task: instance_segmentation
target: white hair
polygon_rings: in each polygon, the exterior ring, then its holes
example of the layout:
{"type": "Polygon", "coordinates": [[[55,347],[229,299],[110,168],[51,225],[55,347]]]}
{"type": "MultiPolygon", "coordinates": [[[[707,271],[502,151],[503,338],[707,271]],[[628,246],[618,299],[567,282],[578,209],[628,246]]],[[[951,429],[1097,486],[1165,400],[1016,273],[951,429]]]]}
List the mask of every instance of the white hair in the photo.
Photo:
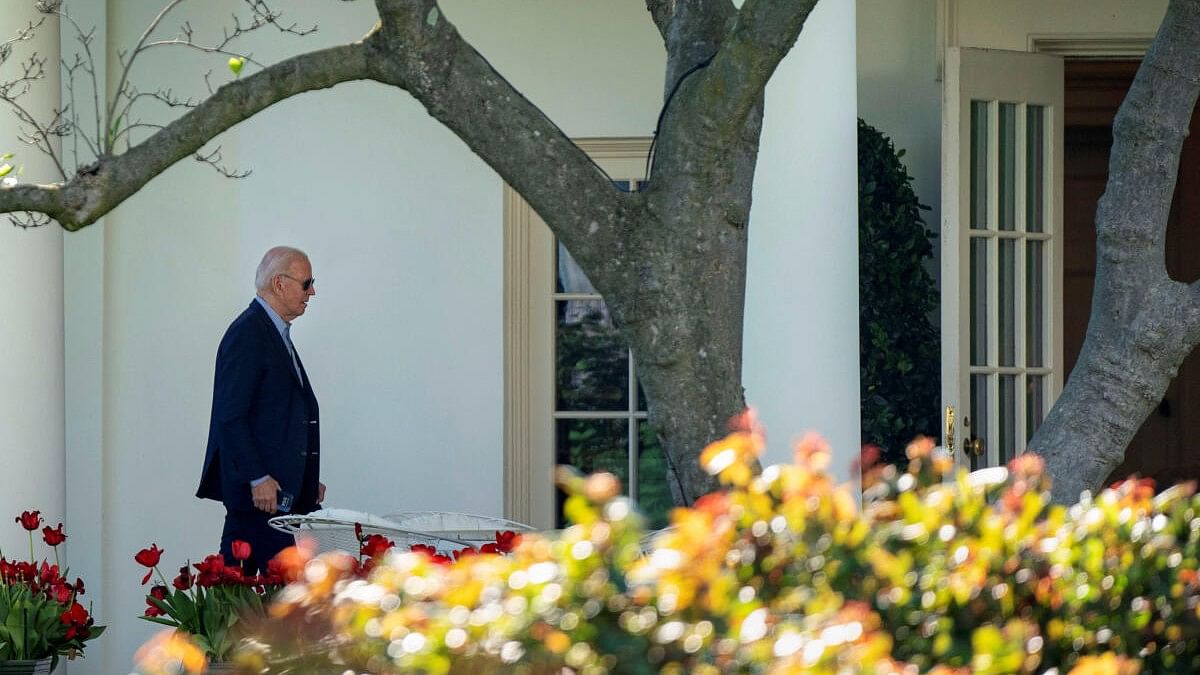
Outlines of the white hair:
{"type": "Polygon", "coordinates": [[[278,246],[270,249],[265,253],[257,268],[255,278],[255,286],[258,291],[263,291],[267,290],[273,279],[277,276],[285,273],[292,262],[298,259],[307,259],[308,257],[304,252],[296,248],[285,246],[278,246]]]}

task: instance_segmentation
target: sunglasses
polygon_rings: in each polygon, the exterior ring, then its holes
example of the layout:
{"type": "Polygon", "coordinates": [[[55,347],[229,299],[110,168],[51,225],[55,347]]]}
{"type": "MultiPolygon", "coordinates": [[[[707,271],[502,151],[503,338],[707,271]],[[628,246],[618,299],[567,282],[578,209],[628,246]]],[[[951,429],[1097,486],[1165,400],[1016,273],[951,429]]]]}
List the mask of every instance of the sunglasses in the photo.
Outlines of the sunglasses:
{"type": "Polygon", "coordinates": [[[308,291],[315,283],[315,278],[311,277],[305,280],[297,279],[299,278],[291,277],[290,275],[281,273],[279,276],[282,276],[292,280],[296,281],[301,284],[303,291],[308,291]]]}

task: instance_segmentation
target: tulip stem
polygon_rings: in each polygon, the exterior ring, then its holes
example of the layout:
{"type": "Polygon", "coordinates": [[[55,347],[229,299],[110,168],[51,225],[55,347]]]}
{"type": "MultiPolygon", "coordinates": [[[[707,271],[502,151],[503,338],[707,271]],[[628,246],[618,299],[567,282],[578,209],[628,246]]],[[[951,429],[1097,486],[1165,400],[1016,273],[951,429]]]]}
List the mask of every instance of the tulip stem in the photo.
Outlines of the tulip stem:
{"type": "Polygon", "coordinates": [[[30,557],[30,562],[33,563],[34,561],[34,552],[33,535],[33,531],[29,529],[28,533],[29,537],[30,557]]]}

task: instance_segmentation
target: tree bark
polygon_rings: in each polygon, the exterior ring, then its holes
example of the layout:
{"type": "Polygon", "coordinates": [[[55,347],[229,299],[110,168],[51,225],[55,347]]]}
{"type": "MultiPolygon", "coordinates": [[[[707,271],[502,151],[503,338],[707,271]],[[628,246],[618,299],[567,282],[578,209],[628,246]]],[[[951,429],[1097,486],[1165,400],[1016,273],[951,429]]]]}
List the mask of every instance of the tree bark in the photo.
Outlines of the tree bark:
{"type": "Polygon", "coordinates": [[[1079,359],[1062,394],[1029,445],[1031,450],[1044,456],[1054,483],[1054,500],[1072,504],[1083,490],[1096,490],[1122,460],[1129,442],[1165,393],[1182,362],[1200,340],[1200,283],[1186,284],[1171,280],[1166,273],[1164,254],[1165,233],[1178,170],[1179,156],[1200,88],[1200,0],[1173,0],[1156,38],[1144,60],[1114,122],[1108,184],[1097,209],[1097,268],[1091,316],[1079,359]]]}

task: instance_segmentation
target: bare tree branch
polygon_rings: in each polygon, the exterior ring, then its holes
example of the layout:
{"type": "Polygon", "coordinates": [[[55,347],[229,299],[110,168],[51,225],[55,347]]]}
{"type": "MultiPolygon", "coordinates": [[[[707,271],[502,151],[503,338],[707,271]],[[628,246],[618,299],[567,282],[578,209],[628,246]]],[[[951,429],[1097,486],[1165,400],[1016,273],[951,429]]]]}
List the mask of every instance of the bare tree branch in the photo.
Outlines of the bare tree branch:
{"type": "MultiPolygon", "coordinates": [[[[630,234],[622,229],[629,212],[642,208],[640,196],[616,191],[607,175],[534,105],[493,69],[490,63],[462,38],[433,0],[375,0],[382,21],[380,33],[372,41],[372,78],[407,90],[527,200],[569,248],[585,257],[593,245],[610,252],[630,234]],[[586,239],[590,245],[571,246],[586,239]]],[[[610,255],[604,260],[588,260],[596,274],[591,281],[602,284],[603,269],[612,263],[610,255]]]]}
{"type": "Polygon", "coordinates": [[[44,214],[35,212],[20,212],[8,215],[9,224],[22,229],[30,229],[42,227],[53,222],[52,219],[44,214]]]}
{"type": "Polygon", "coordinates": [[[96,164],[85,168],[65,183],[41,186],[20,184],[12,187],[0,187],[0,212],[37,211],[51,216],[68,230],[75,230],[92,223],[123,201],[164,170],[183,158],[191,156],[218,134],[275,103],[300,93],[331,87],[342,82],[366,78],[368,73],[367,52],[363,41],[303,54],[273,65],[255,74],[222,86],[214,95],[149,138],[118,156],[103,156],[96,164]]]}
{"type": "MultiPolygon", "coordinates": [[[[90,139],[86,133],[77,133],[76,136],[82,136],[88,144],[95,158],[99,158],[101,152],[98,146],[102,141],[104,120],[101,103],[101,92],[97,78],[95,58],[90,48],[95,36],[95,27],[85,32],[75,19],[67,13],[58,8],[52,13],[71,24],[76,34],[76,41],[84,48],[85,58],[81,58],[76,53],[76,60],[73,66],[68,69],[64,61],[64,68],[67,72],[66,80],[72,99],[72,109],[77,111],[74,102],[74,75],[76,70],[82,68],[90,76],[93,99],[93,111],[95,118],[95,136],[90,139]]],[[[75,120],[79,119],[76,114],[75,120]]]]}
{"type": "Polygon", "coordinates": [[[224,165],[221,150],[221,146],[218,146],[208,153],[196,153],[192,156],[198,161],[209,165],[215,170],[226,178],[235,179],[240,179],[248,177],[253,172],[250,170],[239,170],[231,169],[224,165]]]}
{"type": "Polygon", "coordinates": [[[0,41],[0,65],[11,56],[13,43],[31,40],[34,36],[36,32],[45,22],[44,16],[36,22],[32,22],[18,31],[16,35],[6,40],[0,41]]]}
{"type": "MultiPolygon", "coordinates": [[[[127,60],[120,56],[119,57],[123,64],[113,98],[108,108],[105,125],[110,129],[115,117],[116,108],[121,92],[125,91],[126,84],[129,74],[138,54],[153,32],[169,13],[186,0],[172,0],[164,6],[143,32],[127,60]]],[[[106,142],[101,142],[106,152],[111,152],[113,144],[106,142]]]]}

